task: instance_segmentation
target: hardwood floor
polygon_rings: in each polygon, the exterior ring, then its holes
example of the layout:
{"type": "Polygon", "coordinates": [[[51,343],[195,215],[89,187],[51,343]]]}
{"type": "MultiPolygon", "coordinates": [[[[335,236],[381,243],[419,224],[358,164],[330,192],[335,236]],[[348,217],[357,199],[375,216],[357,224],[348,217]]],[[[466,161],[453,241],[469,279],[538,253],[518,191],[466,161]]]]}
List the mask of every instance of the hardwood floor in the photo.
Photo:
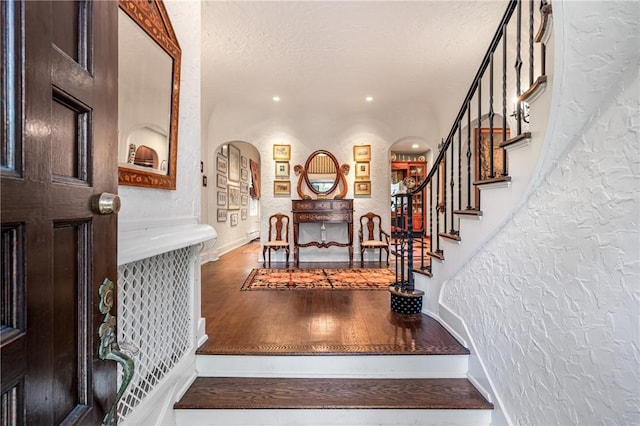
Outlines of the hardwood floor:
{"type": "MultiPolygon", "coordinates": [[[[468,354],[468,350],[460,345],[439,323],[425,315],[407,317],[390,312],[390,296],[388,291],[370,291],[295,290],[285,291],[240,291],[242,284],[253,268],[263,267],[258,261],[259,242],[254,242],[227,253],[215,262],[210,262],[202,266],[202,314],[206,319],[208,339],[198,350],[198,354],[435,354],[468,354]]],[[[316,263],[306,264],[301,262],[299,268],[348,267],[348,263],[332,264],[316,263]]],[[[382,267],[378,262],[365,263],[365,267],[382,267]]],[[[284,264],[271,263],[273,268],[285,268],[284,264]]]]}

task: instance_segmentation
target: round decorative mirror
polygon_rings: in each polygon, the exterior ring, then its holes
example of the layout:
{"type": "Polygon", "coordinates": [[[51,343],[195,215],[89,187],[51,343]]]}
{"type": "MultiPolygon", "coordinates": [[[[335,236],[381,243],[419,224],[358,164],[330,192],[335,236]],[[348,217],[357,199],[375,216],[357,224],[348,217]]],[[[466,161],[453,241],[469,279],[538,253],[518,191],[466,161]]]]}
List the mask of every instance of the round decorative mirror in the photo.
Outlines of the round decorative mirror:
{"type": "Polygon", "coordinates": [[[307,160],[305,164],[305,170],[304,179],[309,189],[316,194],[323,195],[329,194],[335,190],[339,182],[338,172],[339,166],[336,158],[329,151],[319,150],[313,153],[307,160]]]}
{"type": "Polygon", "coordinates": [[[340,166],[335,156],[327,150],[317,150],[310,155],[304,165],[296,165],[294,168],[295,173],[299,176],[297,191],[301,198],[328,198],[342,186],[340,193],[333,198],[344,198],[346,194],[347,190],[346,180],[344,176],[349,170],[349,166],[345,164],[340,166]],[[309,191],[316,195],[306,194],[303,188],[303,182],[309,191]]]}

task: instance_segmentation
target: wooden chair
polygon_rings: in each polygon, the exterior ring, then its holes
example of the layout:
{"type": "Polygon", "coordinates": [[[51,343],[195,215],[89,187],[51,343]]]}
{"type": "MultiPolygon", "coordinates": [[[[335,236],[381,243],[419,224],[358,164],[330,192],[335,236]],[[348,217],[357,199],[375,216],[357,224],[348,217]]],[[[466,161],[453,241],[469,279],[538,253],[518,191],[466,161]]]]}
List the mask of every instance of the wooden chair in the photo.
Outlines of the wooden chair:
{"type": "Polygon", "coordinates": [[[361,257],[361,267],[364,267],[364,251],[369,248],[379,249],[379,260],[381,263],[382,250],[385,250],[387,255],[386,262],[388,267],[389,263],[389,243],[390,235],[382,229],[381,216],[372,212],[368,212],[360,217],[360,223],[359,238],[361,257]]]}
{"type": "Polygon", "coordinates": [[[289,259],[290,249],[288,237],[289,235],[289,217],[286,215],[277,213],[269,217],[269,230],[268,241],[263,244],[263,267],[266,267],[266,252],[269,251],[269,268],[271,265],[271,250],[285,249],[286,253],[286,266],[289,267],[289,259]]]}

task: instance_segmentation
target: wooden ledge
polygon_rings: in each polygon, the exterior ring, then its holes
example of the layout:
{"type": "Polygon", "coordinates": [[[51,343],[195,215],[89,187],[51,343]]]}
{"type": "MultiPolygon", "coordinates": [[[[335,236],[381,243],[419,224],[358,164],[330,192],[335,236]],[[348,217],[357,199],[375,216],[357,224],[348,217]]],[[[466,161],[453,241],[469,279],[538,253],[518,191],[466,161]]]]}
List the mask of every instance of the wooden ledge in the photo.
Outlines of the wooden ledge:
{"type": "Polygon", "coordinates": [[[443,232],[438,234],[439,236],[450,240],[459,242],[461,239],[459,235],[459,233],[449,233],[443,232]]]}
{"type": "Polygon", "coordinates": [[[435,252],[427,252],[427,255],[433,258],[435,258],[439,260],[444,261],[444,254],[442,250],[435,252]]]}
{"type": "Polygon", "coordinates": [[[413,268],[412,271],[413,272],[417,274],[423,275],[428,277],[432,277],[433,276],[431,271],[430,268],[431,267],[427,267],[430,269],[427,269],[413,268]]]}
{"type": "Polygon", "coordinates": [[[478,209],[466,209],[464,210],[456,210],[455,209],[454,214],[462,216],[477,217],[483,216],[482,215],[482,211],[478,209]]]}
{"type": "Polygon", "coordinates": [[[530,104],[537,99],[544,90],[546,86],[547,80],[547,75],[543,75],[538,77],[532,86],[518,97],[518,102],[525,102],[530,104]]]}
{"type": "Polygon", "coordinates": [[[509,139],[499,144],[500,149],[501,148],[509,148],[514,147],[514,146],[523,144],[523,142],[529,142],[531,138],[531,134],[530,132],[526,132],[519,135],[509,139]]]}
{"type": "Polygon", "coordinates": [[[506,183],[511,182],[511,177],[509,176],[498,176],[500,177],[496,177],[488,179],[481,180],[473,182],[474,187],[475,186],[480,186],[493,184],[498,183],[506,183]]]}

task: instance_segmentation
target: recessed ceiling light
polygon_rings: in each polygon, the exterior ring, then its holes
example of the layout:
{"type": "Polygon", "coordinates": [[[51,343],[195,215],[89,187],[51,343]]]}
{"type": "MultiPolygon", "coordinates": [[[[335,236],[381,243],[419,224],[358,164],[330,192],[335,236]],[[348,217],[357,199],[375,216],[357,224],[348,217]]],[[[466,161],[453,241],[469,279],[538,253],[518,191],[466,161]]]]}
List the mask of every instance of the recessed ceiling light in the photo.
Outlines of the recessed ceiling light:
{"type": "Polygon", "coordinates": [[[368,96],[364,99],[368,102],[372,102],[374,98],[372,96],[368,96]]]}
{"type": "Polygon", "coordinates": [[[412,148],[416,149],[420,147],[419,146],[418,144],[414,144],[413,143],[412,148]]]}
{"type": "Polygon", "coordinates": [[[280,101],[280,97],[279,96],[275,96],[271,99],[275,102],[279,102],[280,101]]]}

